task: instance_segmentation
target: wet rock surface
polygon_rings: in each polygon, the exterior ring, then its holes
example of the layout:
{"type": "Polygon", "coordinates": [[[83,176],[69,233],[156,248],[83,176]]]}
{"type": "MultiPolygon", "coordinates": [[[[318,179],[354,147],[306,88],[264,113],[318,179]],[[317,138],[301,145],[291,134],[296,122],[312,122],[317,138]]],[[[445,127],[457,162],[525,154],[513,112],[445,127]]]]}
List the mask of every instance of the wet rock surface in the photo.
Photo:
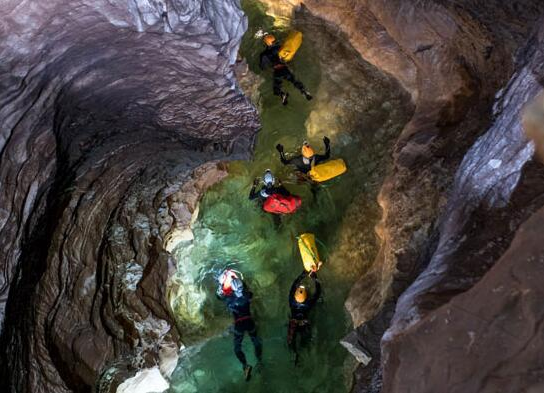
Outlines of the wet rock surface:
{"type": "Polygon", "coordinates": [[[25,392],[91,391],[94,387],[107,392],[139,369],[157,364],[163,349],[179,346],[179,336],[173,324],[166,296],[168,279],[175,268],[164,248],[167,232],[183,225],[183,218],[168,203],[170,195],[179,193],[185,183],[197,184],[187,192],[188,207],[193,208],[201,190],[197,185],[215,181],[197,169],[201,164],[219,159],[242,158],[249,155],[258,124],[255,110],[236,87],[231,69],[246,21],[236,1],[108,2],[36,2],[7,2],[2,5],[0,50],[3,60],[0,73],[1,128],[0,139],[0,259],[2,263],[0,294],[3,325],[0,362],[2,391],[25,392]]]}
{"type": "MultiPolygon", "coordinates": [[[[477,283],[506,250],[518,226],[543,204],[543,166],[532,160],[533,148],[522,132],[520,109],[542,89],[541,55],[542,45],[539,19],[544,11],[540,2],[514,2],[505,8],[496,2],[467,2],[452,4],[431,1],[414,3],[398,1],[382,3],[360,1],[347,3],[304,1],[308,9],[339,25],[365,59],[397,77],[412,94],[416,104],[416,112],[396,144],[395,167],[382,188],[380,202],[384,210],[384,217],[378,231],[383,243],[373,270],[355,285],[347,305],[355,303],[361,306],[350,310],[363,344],[375,358],[383,354],[384,391],[412,391],[407,369],[417,363],[415,356],[409,359],[406,354],[415,347],[428,347],[423,336],[416,342],[411,337],[413,327],[434,318],[434,310],[477,283]],[[358,297],[368,298],[368,287],[380,280],[384,302],[382,311],[367,323],[368,311],[358,297]],[[383,341],[377,340],[388,327],[383,341]],[[402,294],[398,305],[394,300],[402,294]],[[405,348],[401,355],[397,347],[405,348]]],[[[359,369],[357,391],[380,391],[381,385],[375,378],[381,363],[373,360],[370,369],[359,369]]],[[[530,385],[519,378],[511,388],[517,391],[530,385]]],[[[471,362],[472,356],[451,359],[451,364],[471,362]]],[[[480,391],[460,382],[456,387],[462,391],[480,391]]],[[[482,389],[493,389],[487,383],[482,369],[482,389]]],[[[434,388],[413,391],[439,391],[438,381],[434,388]]],[[[472,355],[479,357],[496,356],[491,353],[472,355]]],[[[514,314],[506,313],[505,318],[517,318],[514,314]]],[[[430,354],[427,365],[434,364],[430,354]]],[[[445,332],[440,338],[448,339],[445,332]]]]}
{"type": "MultiPolygon", "coordinates": [[[[1,19],[0,112],[0,318],[3,322],[0,361],[2,391],[24,392],[75,391],[111,391],[141,368],[153,369],[164,353],[175,353],[180,342],[167,302],[170,280],[176,269],[166,250],[176,242],[190,240],[189,224],[202,192],[225,174],[215,160],[248,157],[258,125],[254,109],[235,87],[232,66],[246,24],[236,1],[183,0],[168,2],[75,1],[3,2],[1,19]]],[[[522,114],[527,102],[537,102],[543,85],[544,5],[541,1],[409,1],[271,0],[275,14],[287,16],[297,6],[332,23],[367,62],[397,79],[411,96],[416,110],[396,143],[393,166],[378,197],[384,215],[377,229],[381,248],[374,264],[355,285],[346,304],[357,329],[344,341],[369,366],[357,369],[355,392],[513,392],[542,390],[542,310],[539,278],[542,273],[541,229],[544,224],[544,169],[522,127],[522,114]]],[[[539,150],[539,104],[523,124],[539,150]]],[[[237,73],[247,94],[255,97],[258,81],[240,63],[237,73]]],[[[328,124],[319,112],[310,117],[309,129],[328,124]]],[[[171,373],[172,355],[159,366],[164,377],[171,373]]],[[[315,99],[325,108],[331,98],[321,91],[315,99]]]]}
{"type": "Polygon", "coordinates": [[[429,392],[445,391],[452,392],[539,392],[544,390],[544,361],[542,355],[542,343],[544,310],[541,303],[542,293],[541,277],[544,273],[544,251],[541,240],[544,223],[544,210],[541,209],[521,226],[508,250],[493,267],[491,271],[470,289],[435,310],[400,338],[392,341],[388,346],[388,359],[394,364],[385,366],[391,373],[385,379],[384,391],[429,392]]]}
{"type": "MultiPolygon", "coordinates": [[[[299,5],[337,25],[366,60],[396,77],[411,94],[416,106],[415,114],[396,144],[394,168],[385,182],[379,200],[385,214],[377,230],[383,244],[373,267],[354,287],[346,304],[356,325],[359,339],[349,336],[349,341],[372,355],[370,366],[356,371],[356,391],[367,392],[390,391],[444,391],[444,382],[449,381],[448,391],[497,391],[489,369],[476,365],[488,357],[493,364],[498,353],[471,353],[447,358],[451,369],[464,363],[478,370],[479,386],[460,378],[454,381],[434,369],[434,358],[444,358],[443,354],[434,353],[423,333],[416,339],[412,337],[413,329],[432,335],[433,329],[420,330],[420,325],[434,319],[443,307],[486,277],[496,275],[494,265],[508,247],[519,225],[544,204],[542,184],[544,167],[533,159],[533,146],[525,136],[522,127],[522,108],[542,90],[542,27],[543,4],[537,1],[491,2],[394,1],[384,2],[298,1],[284,0],[273,6],[274,12],[288,14],[299,5]],[[368,288],[381,292],[382,310],[369,320],[377,308],[367,301],[376,298],[368,288]],[[415,383],[415,374],[423,381],[436,378],[433,387],[415,383]],[[418,348],[425,348],[428,356],[417,359],[418,348]],[[429,367],[424,375],[412,367],[424,368],[429,367]]],[[[539,104],[536,98],[530,115],[526,116],[527,134],[539,143],[539,104]]],[[[519,376],[505,390],[520,391],[533,385],[519,376]]],[[[435,340],[448,341],[448,327],[444,327],[435,340]]],[[[505,319],[512,320],[519,316],[503,309],[505,319]]],[[[536,318],[540,311],[524,316],[528,322],[536,318]]],[[[480,297],[472,302],[485,304],[489,297],[480,297]]],[[[503,362],[509,365],[507,351],[502,356],[503,362]]],[[[515,342],[505,342],[506,347],[515,348],[515,342]]]]}

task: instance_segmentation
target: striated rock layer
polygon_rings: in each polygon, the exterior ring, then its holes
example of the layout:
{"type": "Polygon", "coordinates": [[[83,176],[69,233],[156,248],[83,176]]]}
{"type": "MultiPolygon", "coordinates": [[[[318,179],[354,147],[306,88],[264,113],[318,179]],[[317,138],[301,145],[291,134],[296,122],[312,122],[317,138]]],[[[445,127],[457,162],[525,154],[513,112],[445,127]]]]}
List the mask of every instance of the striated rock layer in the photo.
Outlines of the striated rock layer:
{"type": "Polygon", "coordinates": [[[207,0],[145,1],[7,1],[0,6],[0,52],[3,60],[0,66],[0,319],[3,323],[0,347],[1,391],[44,392],[90,391],[98,381],[98,390],[109,391],[138,368],[153,366],[164,353],[180,344],[167,301],[167,282],[175,267],[165,250],[168,236],[190,221],[179,210],[193,212],[200,193],[214,180],[222,178],[208,167],[213,160],[248,157],[258,125],[256,111],[235,87],[231,66],[247,22],[236,0],[215,1],[207,0]],[[205,186],[182,188],[186,182],[205,186]]]}
{"type": "MultiPolygon", "coordinates": [[[[141,367],[168,376],[179,340],[167,303],[168,279],[176,268],[165,251],[190,235],[186,230],[201,193],[225,172],[216,160],[247,156],[258,125],[253,107],[235,88],[231,69],[246,22],[236,0],[110,1],[7,1],[2,4],[0,51],[3,61],[0,67],[0,318],[3,322],[0,357],[2,391],[23,392],[111,391],[141,367]]],[[[396,0],[269,0],[276,14],[286,15],[302,3],[310,12],[334,24],[366,60],[397,79],[412,97],[416,111],[396,144],[393,167],[379,197],[384,214],[378,230],[382,247],[375,264],[354,287],[346,305],[357,328],[346,345],[370,365],[357,369],[355,392],[513,392],[542,390],[541,324],[543,312],[538,284],[543,250],[538,239],[544,213],[544,170],[522,128],[523,107],[543,90],[544,3],[537,0],[492,1],[396,0]]],[[[526,115],[527,134],[539,144],[538,129],[526,115]]]]}
{"type": "MultiPolygon", "coordinates": [[[[523,107],[543,89],[544,3],[534,0],[511,1],[403,1],[279,0],[272,5],[271,12],[284,16],[300,5],[338,26],[365,59],[396,78],[412,96],[417,110],[397,142],[394,156],[395,166],[385,182],[379,199],[385,214],[377,231],[382,241],[380,253],[373,267],[354,287],[346,305],[358,330],[345,339],[353,352],[366,362],[368,353],[373,357],[370,367],[358,369],[355,392],[466,392],[497,391],[501,380],[512,377],[501,391],[516,392],[542,388],[536,385],[541,367],[529,349],[518,352],[523,345],[538,346],[539,324],[543,308],[532,302],[534,308],[522,311],[508,307],[509,296],[493,296],[490,284],[504,279],[504,269],[495,264],[507,249],[518,227],[544,204],[544,166],[533,159],[534,149],[522,130],[523,107]],[[533,330],[512,322],[506,336],[486,327],[497,319],[525,321],[533,330]],[[457,296],[475,286],[472,301],[464,314],[455,306],[468,299],[467,295],[457,296]],[[377,297],[371,292],[378,292],[382,299],[381,312],[366,300],[377,297]],[[471,335],[461,331],[472,309],[471,335]],[[521,364],[534,365],[534,372],[526,379],[521,364]],[[489,315],[479,318],[475,314],[492,304],[489,315]],[[485,351],[485,347],[498,345],[503,350],[485,351]],[[477,343],[485,340],[486,346],[477,343]]],[[[527,116],[528,135],[540,144],[538,101],[527,116]]],[[[536,295],[536,282],[527,278],[510,284],[522,292],[536,295]]],[[[515,265],[515,252],[503,257],[515,265]]],[[[525,240],[536,256],[540,249],[529,245],[534,238],[525,240]]]]}

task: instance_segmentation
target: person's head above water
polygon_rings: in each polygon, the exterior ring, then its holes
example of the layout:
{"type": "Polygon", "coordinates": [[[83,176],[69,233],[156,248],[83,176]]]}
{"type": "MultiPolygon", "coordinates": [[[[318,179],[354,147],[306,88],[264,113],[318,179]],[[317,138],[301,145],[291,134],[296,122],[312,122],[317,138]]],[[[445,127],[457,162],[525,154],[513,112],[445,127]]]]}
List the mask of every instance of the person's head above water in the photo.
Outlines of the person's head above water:
{"type": "Polygon", "coordinates": [[[314,150],[312,148],[307,141],[304,141],[303,144],[301,151],[303,157],[306,158],[311,159],[315,154],[314,150]]]}
{"type": "Polygon", "coordinates": [[[301,285],[296,289],[294,297],[296,302],[299,303],[303,303],[307,298],[307,292],[306,288],[302,285],[301,285]]]}
{"type": "Polygon", "coordinates": [[[276,39],[274,35],[270,34],[265,34],[263,38],[263,42],[264,42],[266,46],[271,46],[275,43],[276,39]]]}
{"type": "Polygon", "coordinates": [[[237,277],[232,279],[231,285],[233,292],[236,297],[241,297],[243,294],[243,282],[237,277]]]}
{"type": "Polygon", "coordinates": [[[264,172],[263,179],[263,183],[264,183],[266,187],[271,187],[273,186],[275,182],[275,178],[270,169],[268,169],[264,172]]]}

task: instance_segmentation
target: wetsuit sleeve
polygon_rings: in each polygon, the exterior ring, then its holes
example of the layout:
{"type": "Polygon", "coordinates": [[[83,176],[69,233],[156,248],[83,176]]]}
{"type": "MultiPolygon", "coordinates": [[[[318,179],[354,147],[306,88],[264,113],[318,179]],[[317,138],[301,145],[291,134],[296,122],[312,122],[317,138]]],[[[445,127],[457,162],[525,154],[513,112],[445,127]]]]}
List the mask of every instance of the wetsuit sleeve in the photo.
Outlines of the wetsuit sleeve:
{"type": "Polygon", "coordinates": [[[267,53],[267,51],[263,51],[260,55],[259,66],[261,70],[263,70],[271,63],[267,53]]]}
{"type": "Polygon", "coordinates": [[[315,164],[317,164],[327,160],[330,158],[330,143],[329,145],[325,145],[326,150],[324,155],[316,154],[315,157],[315,164]]]}
{"type": "Polygon", "coordinates": [[[328,144],[325,144],[325,151],[326,149],[325,155],[327,159],[330,158],[330,140],[328,144]]]}
{"type": "Polygon", "coordinates": [[[236,307],[234,303],[235,303],[232,299],[232,297],[228,297],[230,298],[225,298],[226,302],[226,307],[228,311],[232,313],[236,311],[236,307]]]}
{"type": "Polygon", "coordinates": [[[281,160],[284,165],[292,165],[296,166],[297,170],[302,171],[300,172],[306,173],[309,171],[310,167],[309,165],[305,165],[304,163],[301,155],[296,156],[290,159],[286,159],[284,155],[282,154],[281,153],[280,158],[281,160]]]}
{"type": "Polygon", "coordinates": [[[280,48],[281,50],[281,46],[278,42],[278,44],[273,45],[270,50],[270,60],[273,65],[279,64],[283,62],[279,56],[280,48]]]}
{"type": "Polygon", "coordinates": [[[284,153],[282,151],[280,154],[280,158],[281,162],[285,165],[289,165],[290,163],[293,159],[287,159],[284,153]]]}
{"type": "Polygon", "coordinates": [[[316,154],[314,158],[314,164],[316,165],[321,163],[329,159],[330,155],[322,155],[316,154]]]}
{"type": "Polygon", "coordinates": [[[259,197],[260,193],[256,190],[257,186],[253,185],[250,191],[249,198],[251,200],[253,200],[259,197]]]}
{"type": "Polygon", "coordinates": [[[315,278],[314,281],[315,285],[315,289],[314,293],[311,298],[307,301],[308,307],[308,309],[312,308],[316,304],[319,299],[319,298],[321,295],[321,284],[317,278],[315,278]]]}
{"type": "Polygon", "coordinates": [[[287,196],[291,195],[289,191],[282,185],[279,186],[274,188],[273,192],[276,193],[286,196],[287,196]]]}
{"type": "Polygon", "coordinates": [[[309,301],[309,307],[313,307],[318,300],[321,295],[321,285],[318,279],[316,278],[314,279],[315,285],[315,291],[312,297],[309,301]]]}

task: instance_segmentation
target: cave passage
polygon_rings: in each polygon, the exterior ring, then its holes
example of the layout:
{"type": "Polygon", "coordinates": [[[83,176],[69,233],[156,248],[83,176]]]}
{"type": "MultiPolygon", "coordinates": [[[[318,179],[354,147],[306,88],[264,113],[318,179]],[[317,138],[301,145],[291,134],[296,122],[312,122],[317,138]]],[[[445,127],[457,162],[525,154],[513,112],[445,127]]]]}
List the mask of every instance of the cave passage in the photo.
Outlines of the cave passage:
{"type": "MultiPolygon", "coordinates": [[[[290,94],[289,106],[284,107],[272,93],[270,74],[258,70],[257,61],[263,44],[253,36],[260,27],[283,38],[290,28],[274,28],[272,18],[265,15],[261,4],[246,0],[243,5],[249,19],[249,28],[243,40],[240,54],[247,60],[250,70],[265,78],[259,88],[262,129],[258,136],[253,160],[229,163],[229,176],[206,192],[200,204],[198,217],[192,226],[194,238],[190,244],[181,244],[173,251],[178,262],[177,291],[170,300],[186,346],[182,352],[170,388],[172,392],[340,392],[349,390],[355,363],[338,341],[351,329],[351,319],[343,306],[352,285],[370,266],[378,249],[374,228],[380,217],[377,194],[388,165],[393,142],[409,117],[410,105],[408,96],[395,82],[364,61],[338,32],[304,10],[297,12],[292,22],[294,28],[303,32],[304,42],[290,68],[315,97],[309,103],[290,85],[286,87],[290,94]],[[289,312],[287,295],[292,282],[303,269],[296,245],[296,236],[304,232],[314,232],[321,243],[319,247],[325,263],[319,273],[323,289],[323,297],[311,314],[313,341],[303,352],[296,368],[286,345],[287,324],[289,312]],[[232,320],[223,303],[215,298],[215,276],[228,265],[240,271],[254,295],[252,310],[264,347],[264,367],[260,373],[255,371],[250,382],[244,382],[241,367],[233,352],[232,336],[229,332],[232,320]],[[331,139],[332,157],[343,157],[349,168],[346,174],[320,187],[314,200],[308,184],[299,184],[292,169],[280,163],[275,145],[282,142],[287,152],[295,152],[306,138],[318,152],[324,150],[322,139],[325,135],[331,139]],[[263,212],[248,197],[252,181],[267,168],[271,169],[290,191],[302,197],[303,206],[295,215],[283,217],[280,228],[275,228],[272,217],[263,212]]],[[[246,334],[243,347],[250,364],[256,364],[252,346],[246,334]]]]}

